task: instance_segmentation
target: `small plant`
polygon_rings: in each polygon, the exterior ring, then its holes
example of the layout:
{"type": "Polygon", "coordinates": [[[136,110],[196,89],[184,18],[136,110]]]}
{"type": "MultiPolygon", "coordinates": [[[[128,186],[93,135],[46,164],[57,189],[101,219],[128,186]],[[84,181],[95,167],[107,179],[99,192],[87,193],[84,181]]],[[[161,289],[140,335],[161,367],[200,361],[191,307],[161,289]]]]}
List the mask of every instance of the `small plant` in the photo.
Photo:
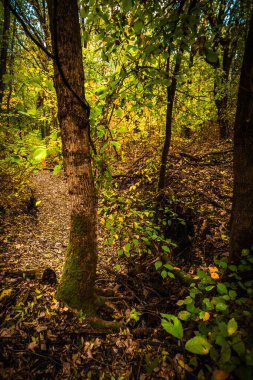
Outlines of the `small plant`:
{"type": "Polygon", "coordinates": [[[242,251],[242,259],[238,266],[228,263],[227,258],[217,259],[213,260],[216,266],[209,266],[208,271],[198,270],[193,282],[189,288],[189,293],[184,299],[177,302],[180,307],[184,306],[185,309],[178,312],[177,316],[163,314],[162,325],[167,332],[179,339],[183,339],[183,328],[179,327],[181,323],[180,319],[186,326],[188,321],[193,321],[196,325],[193,336],[185,342],[185,349],[193,354],[200,355],[209,355],[210,360],[216,365],[221,372],[229,374],[234,371],[240,379],[252,378],[253,374],[253,343],[251,338],[248,334],[249,324],[252,325],[253,303],[252,299],[253,287],[253,280],[244,280],[246,274],[251,270],[253,261],[253,254],[248,250],[242,251]],[[176,330],[180,331],[180,335],[176,330]]]}

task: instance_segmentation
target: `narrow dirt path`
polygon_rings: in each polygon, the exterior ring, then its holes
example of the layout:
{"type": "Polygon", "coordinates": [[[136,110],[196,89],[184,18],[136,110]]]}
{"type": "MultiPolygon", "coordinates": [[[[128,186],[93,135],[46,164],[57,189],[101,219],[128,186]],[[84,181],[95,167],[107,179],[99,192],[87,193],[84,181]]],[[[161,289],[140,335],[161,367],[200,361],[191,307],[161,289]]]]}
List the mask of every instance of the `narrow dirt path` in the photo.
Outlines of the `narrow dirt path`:
{"type": "Polygon", "coordinates": [[[37,203],[36,210],[31,210],[27,213],[18,213],[15,215],[11,214],[5,221],[5,238],[2,256],[9,269],[14,270],[27,271],[35,269],[42,272],[47,267],[51,267],[56,271],[58,275],[61,273],[66,248],[70,225],[70,212],[68,200],[67,187],[63,174],[54,175],[48,171],[40,171],[33,176],[32,181],[34,189],[34,195],[37,203]]]}

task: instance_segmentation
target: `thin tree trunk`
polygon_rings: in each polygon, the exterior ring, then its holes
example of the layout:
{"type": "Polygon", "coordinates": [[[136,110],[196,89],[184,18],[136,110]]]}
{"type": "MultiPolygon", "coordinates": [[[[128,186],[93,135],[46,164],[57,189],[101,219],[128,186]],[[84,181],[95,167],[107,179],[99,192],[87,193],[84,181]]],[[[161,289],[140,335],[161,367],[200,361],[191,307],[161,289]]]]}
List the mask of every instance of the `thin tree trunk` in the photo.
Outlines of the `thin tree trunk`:
{"type": "Polygon", "coordinates": [[[253,48],[253,14],[250,23],[250,27],[246,43],[241,73],[239,89],[238,95],[237,106],[234,134],[234,181],[233,200],[230,241],[231,247],[231,259],[236,262],[240,259],[242,250],[253,248],[253,48]]]}
{"type": "Polygon", "coordinates": [[[53,50],[56,58],[54,62],[54,79],[58,103],[58,115],[61,131],[64,161],[66,170],[71,206],[71,229],[63,273],[57,293],[58,299],[64,301],[70,306],[91,314],[94,310],[94,288],[97,259],[97,240],[96,236],[97,216],[97,200],[92,172],[88,130],[89,118],[89,108],[81,103],[82,98],[85,102],[84,91],[84,75],[82,59],[82,53],[77,1],[69,0],[48,0],[49,16],[53,50]]]}
{"type": "MultiPolygon", "coordinates": [[[[10,50],[9,55],[9,60],[8,64],[9,68],[9,72],[10,76],[13,77],[14,73],[13,66],[14,68],[14,58],[15,60],[14,54],[15,36],[16,38],[17,23],[16,18],[13,18],[12,35],[12,36],[9,49],[10,50]]],[[[13,89],[13,79],[11,78],[11,79],[8,84],[8,92],[6,101],[6,105],[8,117],[7,122],[8,127],[10,127],[10,103],[12,95],[13,89]]]]}
{"type": "MultiPolygon", "coordinates": [[[[177,84],[177,76],[179,72],[181,63],[181,58],[179,57],[176,62],[173,72],[172,80],[171,84],[167,88],[167,99],[166,118],[166,122],[165,129],[166,127],[164,144],[162,154],[160,171],[159,175],[158,190],[164,189],[166,181],[166,172],[168,155],[170,147],[172,130],[172,121],[173,107],[175,96],[177,84]]],[[[169,59],[168,57],[166,71],[169,79],[169,59]]]]}
{"type": "Polygon", "coordinates": [[[7,56],[9,40],[10,20],[10,11],[8,7],[7,6],[6,1],[3,1],[4,11],[4,19],[2,37],[1,55],[0,58],[0,110],[2,106],[3,97],[4,95],[5,85],[3,81],[3,77],[6,73],[7,67],[7,56]]]}
{"type": "Polygon", "coordinates": [[[215,80],[214,87],[215,98],[216,96],[215,102],[217,109],[218,116],[219,132],[219,137],[221,141],[226,140],[229,136],[229,127],[227,110],[228,102],[228,88],[227,86],[232,62],[232,58],[229,51],[229,46],[226,46],[223,53],[223,58],[222,67],[223,71],[221,75],[215,80]],[[219,96],[220,90],[222,94],[219,96]]]}

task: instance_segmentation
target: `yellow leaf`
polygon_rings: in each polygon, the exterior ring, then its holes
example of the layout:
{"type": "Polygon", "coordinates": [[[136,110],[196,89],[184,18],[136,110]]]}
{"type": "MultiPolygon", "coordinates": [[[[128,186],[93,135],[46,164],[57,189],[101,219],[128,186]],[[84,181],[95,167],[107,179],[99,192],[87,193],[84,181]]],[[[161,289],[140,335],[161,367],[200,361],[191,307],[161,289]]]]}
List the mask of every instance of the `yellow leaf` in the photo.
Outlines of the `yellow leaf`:
{"type": "Polygon", "coordinates": [[[184,105],[181,107],[182,111],[186,111],[187,109],[188,108],[184,105]]]}
{"type": "Polygon", "coordinates": [[[214,279],[219,279],[219,274],[214,272],[212,273],[211,274],[211,278],[214,279]]]}
{"type": "Polygon", "coordinates": [[[0,296],[0,300],[1,300],[6,297],[10,295],[12,293],[12,289],[6,289],[2,291],[0,296]]]}
{"type": "Polygon", "coordinates": [[[105,219],[103,218],[101,218],[100,221],[103,226],[105,223],[105,219]]]}
{"type": "Polygon", "coordinates": [[[209,266],[208,268],[210,273],[218,272],[218,268],[214,266],[209,266]]]}
{"type": "Polygon", "coordinates": [[[115,99],[113,103],[116,105],[119,105],[120,103],[119,99],[115,99]]]}
{"type": "Polygon", "coordinates": [[[121,217],[119,217],[118,220],[119,222],[123,222],[124,219],[121,217]]]}
{"type": "Polygon", "coordinates": [[[205,312],[203,319],[203,321],[206,321],[210,319],[210,314],[207,312],[205,312]]]}
{"type": "Polygon", "coordinates": [[[93,93],[91,97],[92,101],[93,102],[95,103],[97,99],[97,96],[94,94],[93,93]]]}

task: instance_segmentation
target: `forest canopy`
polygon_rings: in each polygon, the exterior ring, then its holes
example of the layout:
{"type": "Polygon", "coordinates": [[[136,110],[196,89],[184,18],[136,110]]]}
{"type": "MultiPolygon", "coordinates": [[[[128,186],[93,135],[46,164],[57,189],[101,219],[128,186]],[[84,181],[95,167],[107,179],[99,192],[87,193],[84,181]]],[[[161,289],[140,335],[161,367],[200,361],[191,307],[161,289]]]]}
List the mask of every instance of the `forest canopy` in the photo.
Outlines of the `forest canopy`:
{"type": "Polygon", "coordinates": [[[215,379],[252,379],[253,373],[252,311],[253,271],[253,8],[251,0],[178,0],[174,1],[132,0],[109,1],[93,0],[0,0],[0,230],[1,282],[0,377],[4,379],[215,379]]]}

